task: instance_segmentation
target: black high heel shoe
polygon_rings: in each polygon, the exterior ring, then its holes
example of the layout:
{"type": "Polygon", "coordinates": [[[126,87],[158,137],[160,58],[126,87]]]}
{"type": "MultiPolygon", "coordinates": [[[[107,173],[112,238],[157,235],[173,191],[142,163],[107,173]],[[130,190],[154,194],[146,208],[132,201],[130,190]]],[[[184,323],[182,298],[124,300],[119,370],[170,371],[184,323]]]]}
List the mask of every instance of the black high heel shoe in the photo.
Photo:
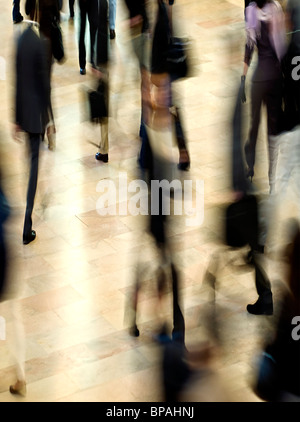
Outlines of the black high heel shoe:
{"type": "Polygon", "coordinates": [[[190,167],[190,160],[189,155],[186,149],[182,149],[179,151],[180,157],[178,165],[178,169],[182,171],[188,171],[190,167]]]}

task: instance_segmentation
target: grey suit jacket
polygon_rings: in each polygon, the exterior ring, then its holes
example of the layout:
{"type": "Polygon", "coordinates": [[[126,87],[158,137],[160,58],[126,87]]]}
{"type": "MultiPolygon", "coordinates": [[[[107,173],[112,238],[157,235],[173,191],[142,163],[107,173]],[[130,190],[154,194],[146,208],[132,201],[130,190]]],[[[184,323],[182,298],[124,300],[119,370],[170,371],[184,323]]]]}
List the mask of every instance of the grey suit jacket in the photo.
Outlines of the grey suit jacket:
{"type": "Polygon", "coordinates": [[[17,42],[16,63],[16,122],[25,132],[34,133],[43,133],[49,120],[50,98],[50,80],[48,76],[46,59],[47,47],[44,41],[30,23],[20,36],[17,42]]]}

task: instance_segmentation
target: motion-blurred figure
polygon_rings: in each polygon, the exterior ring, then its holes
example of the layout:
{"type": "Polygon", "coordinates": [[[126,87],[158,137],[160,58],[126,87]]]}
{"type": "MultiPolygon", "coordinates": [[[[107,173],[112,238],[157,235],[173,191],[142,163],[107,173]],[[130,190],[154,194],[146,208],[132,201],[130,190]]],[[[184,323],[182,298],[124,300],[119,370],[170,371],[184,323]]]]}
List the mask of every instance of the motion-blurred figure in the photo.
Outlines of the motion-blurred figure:
{"type": "Polygon", "coordinates": [[[264,348],[264,352],[258,368],[258,374],[257,378],[254,382],[254,390],[259,397],[267,401],[296,401],[300,402],[300,259],[300,228],[299,221],[295,220],[290,220],[289,225],[290,238],[286,251],[287,270],[286,277],[286,290],[283,295],[280,314],[275,328],[273,337],[264,348]]]}
{"type": "Polygon", "coordinates": [[[109,132],[108,128],[109,122],[108,112],[109,108],[109,61],[108,38],[108,23],[107,19],[108,9],[108,5],[107,0],[99,0],[98,5],[98,14],[97,37],[96,65],[93,71],[96,76],[98,85],[100,85],[105,103],[106,105],[107,115],[100,118],[100,126],[101,136],[98,149],[99,149],[95,156],[96,160],[107,163],[109,159],[109,132]]]}
{"type": "MultiPolygon", "coordinates": [[[[164,295],[168,290],[168,286],[171,286],[172,298],[172,309],[173,321],[172,338],[180,343],[184,342],[185,334],[185,324],[183,315],[180,306],[180,281],[179,274],[174,261],[172,247],[172,243],[169,237],[169,231],[174,216],[170,215],[167,211],[171,201],[171,192],[170,185],[173,179],[176,166],[172,151],[174,147],[174,122],[168,107],[170,91],[170,87],[168,75],[159,75],[155,75],[154,84],[154,97],[155,105],[152,111],[152,116],[150,120],[145,122],[145,135],[148,141],[147,155],[147,161],[149,165],[146,172],[146,179],[148,183],[150,195],[149,220],[149,230],[154,240],[159,254],[157,264],[157,280],[158,298],[161,305],[163,304],[163,299],[164,295]],[[167,186],[162,185],[156,190],[152,189],[151,184],[153,181],[160,182],[166,182],[167,186]]],[[[136,287],[133,300],[134,315],[131,324],[131,331],[136,337],[139,333],[136,321],[139,293],[142,286],[139,278],[141,275],[139,270],[137,274],[136,287]]],[[[158,339],[163,341],[168,332],[167,324],[163,324],[158,339]]]]}
{"type": "Polygon", "coordinates": [[[16,83],[15,110],[16,108],[14,135],[15,140],[18,140],[19,134],[22,131],[26,132],[30,151],[30,171],[27,194],[27,201],[23,232],[23,243],[28,244],[36,238],[36,233],[32,228],[32,215],[37,185],[38,175],[39,153],[40,145],[45,128],[49,120],[49,115],[51,106],[50,99],[50,83],[48,75],[46,49],[44,40],[40,35],[39,31],[38,14],[36,14],[37,21],[29,21],[24,29],[17,42],[16,59],[16,83]]]}
{"type": "Polygon", "coordinates": [[[172,83],[176,80],[176,76],[170,73],[168,61],[168,51],[172,38],[175,37],[174,30],[174,25],[172,17],[172,8],[174,4],[174,0],[157,0],[158,7],[157,14],[153,37],[151,71],[152,75],[167,73],[169,74],[170,92],[169,106],[172,111],[172,115],[175,121],[176,138],[179,154],[179,161],[178,168],[181,170],[188,170],[190,166],[190,158],[187,146],[186,137],[183,129],[181,112],[178,104],[175,104],[173,91],[172,88],[172,83]]]}
{"type": "Polygon", "coordinates": [[[9,301],[9,316],[12,320],[11,330],[7,336],[10,340],[11,352],[15,359],[16,377],[16,382],[10,386],[10,392],[13,394],[17,394],[26,395],[25,363],[25,350],[23,325],[21,319],[21,315],[19,311],[15,296],[15,290],[12,284],[12,267],[11,246],[9,243],[9,239],[7,223],[9,223],[11,213],[11,209],[6,196],[5,187],[3,183],[1,161],[1,150],[0,153],[0,310],[1,308],[1,304],[5,301],[9,301]]]}
{"type": "MultiPolygon", "coordinates": [[[[185,324],[180,305],[180,277],[174,261],[172,243],[169,238],[169,231],[174,216],[170,214],[171,191],[170,186],[176,176],[176,166],[173,151],[176,144],[175,135],[175,123],[170,111],[170,101],[171,91],[170,76],[163,66],[151,74],[151,91],[153,91],[153,102],[145,102],[145,110],[143,110],[143,117],[141,129],[143,133],[142,156],[142,169],[145,173],[145,179],[148,184],[150,194],[149,221],[149,230],[153,238],[159,254],[157,265],[157,285],[159,302],[162,306],[164,294],[168,291],[168,286],[171,286],[172,298],[172,314],[173,318],[172,339],[184,344],[185,336],[185,324]],[[152,189],[152,181],[166,182],[166,185],[162,184],[156,190],[152,189]]],[[[139,333],[136,321],[139,295],[141,287],[140,273],[138,270],[133,303],[134,314],[131,323],[131,331],[136,337],[139,333]]],[[[161,48],[165,48],[161,38],[159,38],[157,29],[157,37],[152,49],[152,61],[158,57],[155,52],[159,47],[157,43],[161,43],[161,48]]],[[[160,334],[158,336],[159,341],[163,341],[168,334],[168,325],[163,322],[160,334]]]]}
{"type": "MultiPolygon", "coordinates": [[[[277,1],[270,0],[258,0],[255,2],[250,3],[246,10],[246,28],[247,40],[245,50],[244,65],[244,69],[242,77],[242,86],[245,87],[245,80],[253,55],[254,50],[256,45],[258,52],[258,63],[252,78],[251,95],[251,126],[248,140],[245,145],[245,153],[247,165],[247,176],[252,179],[254,175],[254,171],[256,144],[260,122],[262,103],[266,104],[267,109],[269,168],[269,180],[270,192],[274,189],[277,158],[278,138],[281,129],[280,124],[282,97],[282,75],[281,62],[286,52],[286,37],[284,15],[281,6],[277,1]]],[[[244,92],[243,99],[243,103],[247,100],[244,92]]]]}
{"type": "Polygon", "coordinates": [[[150,74],[150,63],[151,59],[149,31],[149,21],[147,11],[147,0],[124,0],[128,11],[128,17],[131,40],[133,51],[137,59],[140,72],[141,94],[141,118],[139,135],[142,139],[144,128],[144,122],[149,118],[148,114],[151,109],[150,74]]]}
{"type": "Polygon", "coordinates": [[[266,243],[268,249],[273,255],[280,251],[281,233],[282,226],[281,222],[283,214],[286,216],[287,209],[295,208],[295,216],[300,219],[300,74],[299,60],[300,54],[300,4],[298,1],[288,0],[286,7],[287,26],[290,32],[289,43],[287,52],[282,62],[283,73],[284,77],[283,82],[283,95],[282,132],[277,141],[277,151],[278,155],[275,182],[272,191],[272,195],[268,198],[267,205],[266,231],[264,243],[266,243]]]}
{"type": "Polygon", "coordinates": [[[289,34],[289,43],[287,53],[283,61],[284,85],[284,129],[290,131],[298,125],[300,124],[300,86],[299,67],[300,45],[300,3],[296,0],[288,0],[285,11],[286,14],[287,30],[289,34]]]}
{"type": "Polygon", "coordinates": [[[85,76],[86,72],[86,47],[85,42],[86,24],[88,18],[89,26],[89,48],[90,46],[89,60],[92,67],[95,67],[96,57],[96,38],[98,23],[98,0],[79,0],[80,20],[79,45],[79,58],[80,74],[85,76]]]}
{"type": "Polygon", "coordinates": [[[265,211],[261,204],[261,200],[252,190],[249,182],[244,172],[244,160],[242,152],[242,145],[241,141],[243,130],[244,121],[242,107],[243,87],[241,86],[238,93],[232,122],[233,126],[232,161],[232,182],[234,201],[228,207],[226,211],[225,242],[228,246],[238,248],[246,246],[250,246],[249,259],[249,263],[253,265],[255,270],[255,282],[258,298],[254,304],[247,305],[247,311],[252,314],[259,315],[273,315],[273,298],[270,281],[265,270],[264,245],[261,243],[262,233],[264,229],[261,222],[265,215],[265,211]]]}
{"type": "Polygon", "coordinates": [[[50,98],[49,117],[43,133],[43,141],[46,136],[47,138],[49,150],[54,150],[56,146],[56,129],[54,116],[51,99],[51,82],[52,70],[54,61],[52,39],[52,26],[54,21],[60,22],[60,5],[58,0],[26,0],[25,7],[25,11],[31,20],[35,20],[38,14],[39,28],[40,35],[44,38],[44,46],[46,54],[47,64],[47,76],[49,80],[50,98]]]}

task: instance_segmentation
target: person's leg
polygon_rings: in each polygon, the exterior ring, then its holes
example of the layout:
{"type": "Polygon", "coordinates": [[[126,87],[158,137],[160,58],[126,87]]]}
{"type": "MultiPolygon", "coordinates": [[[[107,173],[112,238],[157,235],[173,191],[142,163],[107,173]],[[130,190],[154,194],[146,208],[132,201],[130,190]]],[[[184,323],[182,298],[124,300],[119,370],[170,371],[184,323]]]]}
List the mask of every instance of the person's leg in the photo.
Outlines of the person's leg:
{"type": "Polygon", "coordinates": [[[92,66],[96,66],[96,37],[98,26],[98,2],[93,1],[89,1],[91,2],[88,2],[88,6],[87,11],[89,23],[90,37],[90,62],[92,66]]]}
{"type": "Polygon", "coordinates": [[[264,269],[264,254],[253,250],[253,263],[255,271],[255,283],[257,292],[259,296],[257,301],[253,304],[249,304],[247,307],[247,311],[252,314],[259,315],[273,315],[273,298],[271,288],[271,284],[267,275],[264,269]]]}
{"type": "Polygon", "coordinates": [[[37,187],[38,171],[39,151],[41,138],[40,134],[29,134],[30,159],[30,172],[28,185],[27,196],[27,202],[24,222],[23,235],[23,242],[29,239],[31,235],[32,227],[32,215],[34,203],[35,196],[37,187]]]}
{"type": "Polygon", "coordinates": [[[115,30],[116,12],[116,1],[118,0],[109,0],[109,25],[110,35],[110,39],[114,39],[115,37],[115,30]]]}
{"type": "Polygon", "coordinates": [[[172,283],[173,303],[173,340],[177,341],[184,344],[185,338],[185,323],[183,315],[181,310],[179,294],[180,290],[178,273],[176,269],[174,264],[171,264],[172,283]]]}
{"type": "Polygon", "coordinates": [[[22,21],[23,19],[23,17],[20,12],[20,0],[14,0],[13,2],[13,6],[12,15],[13,21],[14,23],[18,23],[22,21]]]}
{"type": "Polygon", "coordinates": [[[79,0],[80,18],[80,22],[79,43],[79,60],[80,70],[83,75],[85,72],[86,62],[86,58],[85,37],[85,33],[86,25],[87,11],[86,2],[83,0],[79,0]]]}
{"type": "Polygon", "coordinates": [[[21,310],[17,301],[12,300],[10,310],[11,308],[12,324],[12,338],[10,339],[11,345],[11,350],[15,360],[16,376],[16,382],[10,386],[10,393],[14,394],[25,395],[26,393],[25,363],[26,358],[25,357],[26,353],[25,342],[25,335],[23,323],[21,310]]]}
{"type": "Polygon", "coordinates": [[[98,30],[97,35],[97,40],[96,65],[100,66],[107,65],[108,61],[108,23],[107,19],[108,13],[108,5],[107,0],[99,0],[99,8],[97,18],[97,26],[98,30]]]}
{"type": "Polygon", "coordinates": [[[245,156],[248,167],[248,175],[253,178],[254,172],[255,156],[256,144],[258,133],[261,115],[261,107],[263,99],[264,91],[264,83],[260,82],[253,82],[251,89],[251,127],[249,136],[249,140],[246,142],[245,149],[245,156]]]}
{"type": "Polygon", "coordinates": [[[99,147],[99,153],[102,155],[107,156],[107,160],[108,158],[109,147],[108,136],[108,117],[104,117],[106,118],[103,118],[100,124],[101,135],[101,139],[99,147]]]}

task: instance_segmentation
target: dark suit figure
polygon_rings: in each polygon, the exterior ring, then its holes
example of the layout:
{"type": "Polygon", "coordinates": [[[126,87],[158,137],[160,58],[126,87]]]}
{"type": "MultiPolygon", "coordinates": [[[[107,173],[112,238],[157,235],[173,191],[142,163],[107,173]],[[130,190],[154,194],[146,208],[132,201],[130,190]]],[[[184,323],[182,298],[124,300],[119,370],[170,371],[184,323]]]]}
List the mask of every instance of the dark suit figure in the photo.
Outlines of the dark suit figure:
{"type": "Polygon", "coordinates": [[[80,23],[79,46],[79,56],[80,74],[86,74],[86,58],[85,35],[87,17],[89,22],[90,36],[90,62],[93,67],[95,66],[95,59],[96,53],[95,49],[96,43],[96,36],[98,24],[98,0],[79,0],[80,18],[80,23]]]}
{"type": "Polygon", "coordinates": [[[41,138],[41,134],[45,131],[45,127],[49,120],[50,94],[50,84],[47,75],[47,66],[46,51],[44,40],[40,34],[37,24],[29,24],[19,38],[17,43],[16,60],[16,132],[21,130],[27,133],[29,141],[30,155],[30,172],[27,195],[27,203],[24,223],[23,236],[23,243],[27,244],[35,239],[36,233],[32,229],[32,214],[37,184],[38,172],[39,150],[41,138]]]}

